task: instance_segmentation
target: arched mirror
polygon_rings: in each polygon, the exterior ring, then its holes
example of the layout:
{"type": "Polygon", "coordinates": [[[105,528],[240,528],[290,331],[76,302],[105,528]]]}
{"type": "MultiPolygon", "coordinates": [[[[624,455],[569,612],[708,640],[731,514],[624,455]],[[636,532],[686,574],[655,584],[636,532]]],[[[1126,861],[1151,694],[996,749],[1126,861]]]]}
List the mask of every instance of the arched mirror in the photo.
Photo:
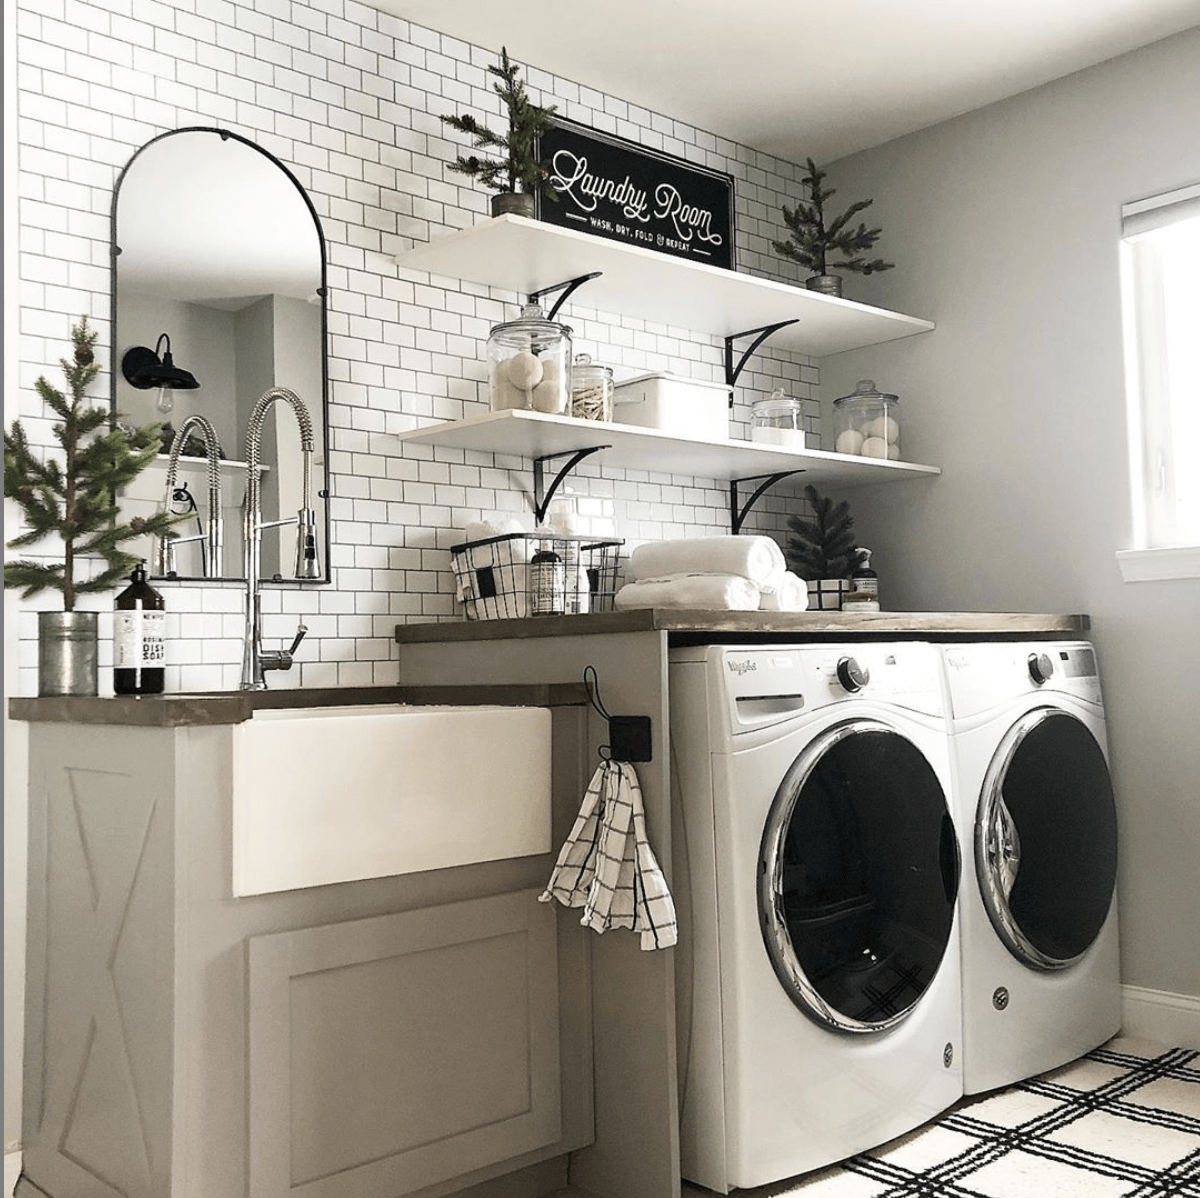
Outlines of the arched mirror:
{"type": "MultiPolygon", "coordinates": [[[[314,440],[311,488],[322,582],[329,580],[325,244],[317,213],[300,183],[282,163],[249,140],[223,129],[185,128],[156,137],[134,154],[117,182],[112,211],[113,300],[112,401],[120,420],[137,426],[157,420],[189,432],[173,472],[175,484],[168,493],[169,446],[127,493],[123,506],[131,516],[169,503],[175,512],[190,512],[167,559],[150,543],[140,547],[154,575],[192,580],[244,578],[241,510],[246,490],[247,431],[254,403],[270,388],[286,388],[300,397],[311,416],[314,440]],[[221,452],[219,474],[222,544],[214,544],[208,515],[214,482],[206,443],[215,437],[221,452]]],[[[262,522],[287,521],[302,507],[301,433],[290,404],[273,404],[261,435],[262,522]]],[[[294,581],[295,527],[269,527],[262,537],[261,570],[264,581],[294,581]]]]}

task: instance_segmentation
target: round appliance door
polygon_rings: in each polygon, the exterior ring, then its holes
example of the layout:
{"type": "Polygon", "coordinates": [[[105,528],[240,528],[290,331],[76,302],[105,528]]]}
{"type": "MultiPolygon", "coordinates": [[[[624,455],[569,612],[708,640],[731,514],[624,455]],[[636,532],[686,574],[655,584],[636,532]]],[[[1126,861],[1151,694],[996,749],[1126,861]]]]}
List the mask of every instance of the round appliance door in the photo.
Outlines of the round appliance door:
{"type": "Polygon", "coordinates": [[[1079,719],[1060,709],[1046,707],[1028,712],[1009,729],[992,761],[984,781],[975,825],[975,849],[978,883],[991,921],[1004,944],[1019,961],[1042,970],[1063,969],[1079,959],[1096,939],[1108,915],[1116,881],[1117,829],[1114,797],[1105,756],[1094,735],[1079,719]]]}
{"type": "Polygon", "coordinates": [[[912,741],[882,722],[859,718],[834,726],[813,740],[791,765],[775,796],[764,831],[759,866],[759,905],[764,941],[777,977],[794,1003],[819,1025],[847,1033],[874,1033],[894,1026],[910,1013],[934,979],[950,940],[959,876],[959,854],[945,794],[933,766],[912,741]]]}

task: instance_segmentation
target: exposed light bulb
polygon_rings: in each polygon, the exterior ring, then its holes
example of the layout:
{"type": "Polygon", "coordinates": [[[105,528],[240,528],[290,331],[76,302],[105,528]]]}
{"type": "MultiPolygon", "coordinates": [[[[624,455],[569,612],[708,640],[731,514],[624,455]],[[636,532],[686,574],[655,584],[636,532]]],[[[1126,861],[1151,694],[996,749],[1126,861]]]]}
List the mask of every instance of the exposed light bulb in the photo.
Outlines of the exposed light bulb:
{"type": "Polygon", "coordinates": [[[156,402],[156,407],[159,412],[165,414],[172,412],[174,407],[173,390],[170,386],[161,386],[158,391],[156,402]]]}

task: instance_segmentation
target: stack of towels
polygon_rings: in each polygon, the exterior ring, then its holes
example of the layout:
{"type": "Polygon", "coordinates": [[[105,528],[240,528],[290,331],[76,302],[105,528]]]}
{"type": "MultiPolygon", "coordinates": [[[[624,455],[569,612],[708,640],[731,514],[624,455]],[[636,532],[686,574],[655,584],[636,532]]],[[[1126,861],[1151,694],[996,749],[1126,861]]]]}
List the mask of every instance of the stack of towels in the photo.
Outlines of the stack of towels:
{"type": "Polygon", "coordinates": [[[626,572],[628,582],[617,592],[614,603],[618,610],[655,607],[742,611],[758,610],[803,611],[808,607],[807,584],[787,568],[783,552],[771,537],[733,535],[682,539],[642,544],[631,552],[626,572]]]}

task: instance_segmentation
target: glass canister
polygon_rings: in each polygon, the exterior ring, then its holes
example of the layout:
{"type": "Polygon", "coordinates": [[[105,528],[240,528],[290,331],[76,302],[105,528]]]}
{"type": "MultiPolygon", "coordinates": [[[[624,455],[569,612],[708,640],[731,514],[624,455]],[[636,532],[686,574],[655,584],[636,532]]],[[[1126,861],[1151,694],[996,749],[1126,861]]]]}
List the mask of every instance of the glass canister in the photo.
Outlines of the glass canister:
{"type": "Polygon", "coordinates": [[[880,392],[872,380],[860,380],[851,394],[839,398],[834,402],[835,452],[887,459],[900,459],[900,418],[898,395],[880,392]]]}
{"type": "Polygon", "coordinates": [[[571,386],[570,415],[576,418],[597,421],[611,421],[613,417],[614,380],[612,368],[593,362],[588,354],[579,354],[574,359],[571,372],[571,386]]]}
{"type": "Polygon", "coordinates": [[[769,396],[755,400],[752,405],[750,438],[754,441],[770,443],[793,448],[805,449],[806,438],[803,426],[803,402],[788,395],[783,387],[774,389],[769,396]]]}
{"type": "Polygon", "coordinates": [[[519,408],[554,414],[563,414],[569,409],[571,358],[571,328],[548,320],[535,302],[523,307],[520,319],[494,326],[490,332],[487,345],[491,407],[495,410],[519,408]]]}

